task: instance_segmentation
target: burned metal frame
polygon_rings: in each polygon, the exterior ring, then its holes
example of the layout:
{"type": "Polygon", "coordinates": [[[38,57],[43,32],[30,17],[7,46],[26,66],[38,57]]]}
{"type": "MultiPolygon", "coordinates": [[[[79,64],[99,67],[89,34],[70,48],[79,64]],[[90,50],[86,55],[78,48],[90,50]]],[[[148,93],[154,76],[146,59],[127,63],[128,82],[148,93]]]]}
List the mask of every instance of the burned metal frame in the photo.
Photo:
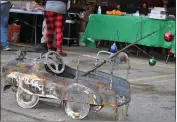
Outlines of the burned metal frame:
{"type": "MultiPolygon", "coordinates": [[[[109,57],[112,53],[102,51],[98,52],[97,56],[82,55],[86,57],[95,59],[96,61],[95,66],[99,60],[105,60],[110,63],[110,74],[104,72],[98,71],[96,73],[90,73],[84,76],[85,72],[79,70],[79,63],[81,56],[78,57],[78,62],[77,69],[74,69],[66,65],[64,71],[59,74],[54,73],[47,67],[45,57],[43,53],[38,58],[28,58],[23,51],[18,51],[17,56],[13,59],[8,62],[3,68],[3,76],[5,80],[5,86],[9,85],[13,88],[15,87],[17,88],[16,92],[16,96],[18,100],[17,102],[21,107],[26,108],[32,108],[37,104],[38,100],[37,96],[51,98],[56,99],[60,99],[64,103],[68,104],[72,102],[83,104],[89,104],[91,108],[98,112],[100,110],[104,107],[111,107],[115,112],[118,107],[129,104],[131,99],[130,92],[130,86],[127,80],[113,75],[113,60],[110,60],[109,57]],[[32,96],[33,100],[30,104],[25,103],[20,97],[20,94],[24,94],[26,93],[32,96]],[[108,59],[103,59],[99,58],[100,53],[105,53],[109,54],[108,59]]],[[[79,118],[80,119],[84,118],[87,114],[86,112],[85,115],[79,118]]],[[[66,112],[69,116],[70,113],[66,110],[66,112]]],[[[76,117],[72,119],[77,119],[76,117]]],[[[48,54],[52,52],[48,52],[48,54]]]]}
{"type": "MultiPolygon", "coordinates": [[[[109,69],[110,71],[111,78],[109,79],[110,81],[110,91],[112,89],[113,81],[113,74],[114,66],[116,65],[115,62],[116,58],[112,59],[114,58],[109,58],[113,55],[115,55],[113,53],[106,51],[100,51],[95,55],[97,56],[84,55],[80,55],[77,60],[76,76],[76,78],[77,82],[78,80],[79,75],[78,72],[79,74],[79,69],[80,59],[81,57],[85,57],[89,58],[96,59],[95,66],[99,65],[98,64],[98,62],[99,60],[104,61],[110,64],[111,65],[109,69]],[[107,59],[101,58],[98,57],[102,54],[107,54],[108,56],[108,58],[107,59]]],[[[128,64],[128,69],[127,70],[131,69],[130,68],[130,63],[129,62],[128,55],[124,61],[127,60],[128,64]]],[[[87,74],[83,76],[89,75],[87,74]]],[[[118,62],[120,63],[124,62],[122,61],[123,62],[118,62]]],[[[117,58],[119,58],[118,56],[117,58]]],[[[119,65],[118,63],[117,65],[119,65]]]]}

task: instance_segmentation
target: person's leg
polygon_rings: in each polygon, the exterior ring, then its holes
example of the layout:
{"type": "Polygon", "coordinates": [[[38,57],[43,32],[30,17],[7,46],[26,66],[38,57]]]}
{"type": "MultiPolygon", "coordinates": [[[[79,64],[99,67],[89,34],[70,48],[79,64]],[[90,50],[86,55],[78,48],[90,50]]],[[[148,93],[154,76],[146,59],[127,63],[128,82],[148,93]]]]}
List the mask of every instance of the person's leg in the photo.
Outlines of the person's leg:
{"type": "Polygon", "coordinates": [[[55,26],[54,25],[56,13],[55,12],[47,11],[45,13],[46,29],[47,27],[46,32],[46,36],[47,48],[52,50],[53,46],[52,43],[53,45],[54,32],[55,26]]]}
{"type": "Polygon", "coordinates": [[[1,44],[3,48],[3,50],[10,50],[9,46],[8,35],[8,28],[6,27],[1,26],[1,44]]]}
{"type": "MultiPolygon", "coordinates": [[[[46,49],[47,47],[46,36],[46,32],[47,28],[46,27],[46,22],[44,18],[42,30],[42,35],[43,35],[41,39],[41,43],[46,49]]],[[[55,31],[54,33],[53,44],[55,44],[55,31]]],[[[53,49],[54,50],[56,50],[54,46],[53,49]]]]}
{"type": "Polygon", "coordinates": [[[42,35],[43,35],[41,39],[41,44],[46,44],[46,22],[44,18],[42,28],[42,35]]]}
{"type": "Polygon", "coordinates": [[[57,13],[55,25],[56,37],[57,52],[59,52],[61,56],[66,56],[66,52],[65,54],[62,50],[63,38],[64,24],[65,18],[62,14],[58,13],[57,13]]]}
{"type": "Polygon", "coordinates": [[[10,50],[9,46],[8,31],[8,26],[9,14],[10,4],[8,3],[9,4],[1,5],[1,45],[3,48],[3,50],[10,50]]]}
{"type": "Polygon", "coordinates": [[[41,43],[35,46],[34,49],[36,52],[40,52],[47,51],[47,47],[46,36],[46,22],[44,18],[42,26],[42,34],[41,43]]]}

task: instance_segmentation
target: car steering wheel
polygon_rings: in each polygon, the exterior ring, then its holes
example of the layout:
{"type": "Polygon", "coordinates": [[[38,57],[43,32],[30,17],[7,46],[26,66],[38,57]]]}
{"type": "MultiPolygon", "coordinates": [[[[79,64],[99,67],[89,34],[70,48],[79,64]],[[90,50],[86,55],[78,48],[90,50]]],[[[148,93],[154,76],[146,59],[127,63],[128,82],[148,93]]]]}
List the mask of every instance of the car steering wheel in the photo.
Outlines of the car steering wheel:
{"type": "Polygon", "coordinates": [[[49,51],[46,55],[46,63],[49,69],[53,72],[57,74],[58,74],[62,73],[65,69],[65,65],[62,58],[57,52],[53,51],[49,51]],[[52,68],[52,64],[56,67],[54,68],[53,66],[52,68]],[[59,66],[61,65],[61,67],[59,70],[59,66]]]}

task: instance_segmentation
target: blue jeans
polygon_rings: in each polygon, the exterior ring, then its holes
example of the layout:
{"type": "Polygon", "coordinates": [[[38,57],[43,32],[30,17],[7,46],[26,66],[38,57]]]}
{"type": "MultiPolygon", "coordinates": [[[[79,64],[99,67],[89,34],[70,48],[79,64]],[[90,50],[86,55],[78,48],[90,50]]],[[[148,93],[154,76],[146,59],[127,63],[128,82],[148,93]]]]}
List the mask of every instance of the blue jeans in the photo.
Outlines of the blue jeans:
{"type": "Polygon", "coordinates": [[[8,35],[8,28],[6,27],[2,27],[1,25],[1,46],[4,48],[9,48],[9,44],[8,35]]]}
{"type": "Polygon", "coordinates": [[[8,23],[9,17],[10,3],[8,2],[0,5],[1,9],[1,13],[0,11],[1,15],[1,26],[0,24],[1,28],[1,46],[4,48],[9,48],[8,32],[8,23]]]}

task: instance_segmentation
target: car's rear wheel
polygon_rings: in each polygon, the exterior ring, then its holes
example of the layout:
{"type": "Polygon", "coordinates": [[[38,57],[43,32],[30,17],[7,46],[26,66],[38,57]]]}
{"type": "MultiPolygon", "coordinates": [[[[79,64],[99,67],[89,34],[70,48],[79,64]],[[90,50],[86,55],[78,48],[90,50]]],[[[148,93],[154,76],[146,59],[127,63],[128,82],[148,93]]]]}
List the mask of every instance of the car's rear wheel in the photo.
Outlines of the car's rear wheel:
{"type": "Polygon", "coordinates": [[[85,118],[88,114],[90,110],[90,104],[79,103],[77,102],[72,102],[66,101],[65,110],[65,111],[67,114],[69,116],[73,119],[81,119],[85,118]]]}
{"type": "Polygon", "coordinates": [[[31,95],[25,92],[20,88],[18,88],[16,94],[16,100],[19,106],[23,108],[32,108],[36,106],[39,100],[39,96],[35,95],[31,95]]]}

